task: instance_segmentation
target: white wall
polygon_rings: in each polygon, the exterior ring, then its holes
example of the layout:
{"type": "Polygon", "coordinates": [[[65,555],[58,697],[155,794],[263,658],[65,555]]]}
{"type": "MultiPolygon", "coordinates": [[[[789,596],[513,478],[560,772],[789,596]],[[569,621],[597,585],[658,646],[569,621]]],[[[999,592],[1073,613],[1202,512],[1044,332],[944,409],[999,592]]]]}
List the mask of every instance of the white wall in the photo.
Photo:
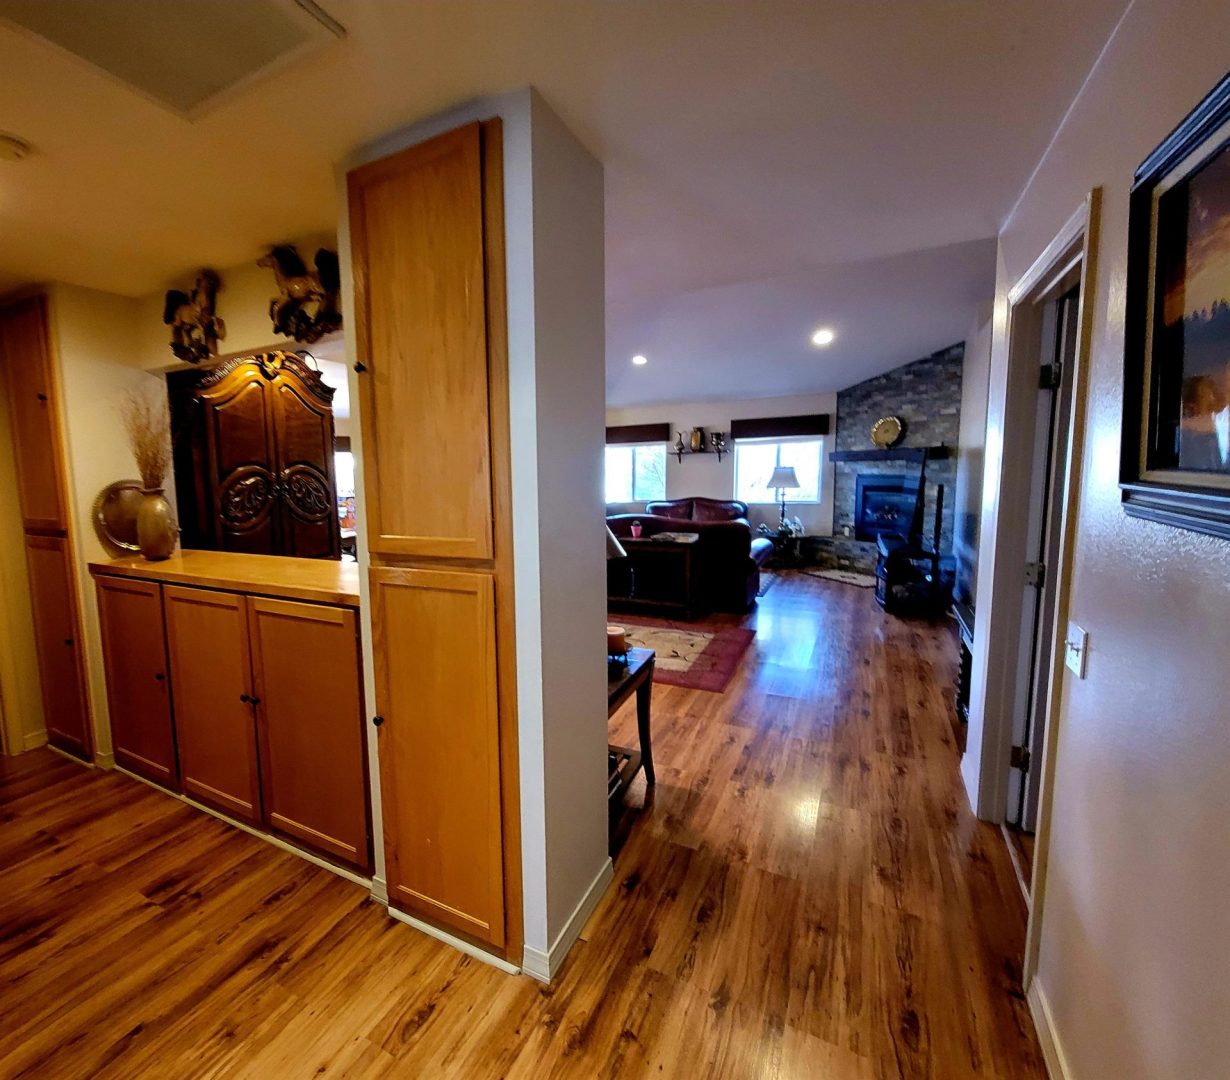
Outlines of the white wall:
{"type": "MultiPolygon", "coordinates": [[[[1001,234],[988,419],[986,493],[993,499],[1000,470],[1007,360],[1004,320],[1008,292],[1097,185],[1104,189],[1094,289],[1086,428],[1072,581],[1071,618],[1090,632],[1087,679],[1066,674],[1051,735],[1056,753],[1050,850],[1039,927],[1039,965],[1032,993],[1046,1001],[1069,1077],[1138,1080],[1224,1077],[1230,1057],[1230,936],[1225,929],[1230,876],[1230,543],[1125,516],[1117,483],[1124,388],[1123,363],[1128,194],[1136,166],[1227,71],[1230,9],[1222,0],[1135,0],[1071,109],[1001,234]]],[[[990,614],[981,607],[986,582],[979,578],[979,624],[990,614]]]]}
{"type": "MultiPolygon", "coordinates": [[[[800,517],[808,535],[832,535],[834,469],[830,457],[833,448],[836,423],[836,393],[810,395],[743,399],[719,402],[669,403],[613,408],[606,410],[606,425],[616,425],[666,422],[670,424],[672,441],[678,431],[688,432],[695,426],[729,433],[732,420],[825,413],[830,414],[830,434],[824,437],[820,502],[810,504],[787,501],[787,515],[800,517]]],[[[672,499],[698,496],[725,500],[735,498],[735,469],[733,452],[718,463],[715,455],[684,456],[682,461],[667,453],[666,498],[672,499]]],[[[749,516],[754,527],[763,521],[776,526],[779,515],[776,505],[749,506],[749,516]]]]}
{"type": "MultiPolygon", "coordinates": [[[[157,395],[165,393],[163,381],[141,369],[136,346],[140,301],[66,284],[54,284],[49,291],[52,329],[60,366],[70,510],[84,643],[88,695],[94,724],[96,756],[103,765],[111,763],[111,746],[100,630],[94,586],[88,571],[88,561],[112,557],[98,538],[93,525],[93,505],[101,489],[115,480],[139,478],[120,417],[121,402],[131,389],[157,395]]],[[[173,479],[167,476],[168,497],[174,500],[173,479]]]]}

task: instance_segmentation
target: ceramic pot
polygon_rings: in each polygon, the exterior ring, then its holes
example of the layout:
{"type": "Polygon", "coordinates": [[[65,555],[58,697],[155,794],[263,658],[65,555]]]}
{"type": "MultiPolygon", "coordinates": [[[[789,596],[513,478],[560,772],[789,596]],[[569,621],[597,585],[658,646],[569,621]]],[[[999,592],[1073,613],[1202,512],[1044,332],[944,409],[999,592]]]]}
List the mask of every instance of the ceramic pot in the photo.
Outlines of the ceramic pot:
{"type": "Polygon", "coordinates": [[[137,540],[141,553],[147,560],[154,561],[166,559],[174,552],[178,540],[179,530],[169,503],[165,497],[163,488],[142,489],[142,499],[137,514],[137,540]]]}

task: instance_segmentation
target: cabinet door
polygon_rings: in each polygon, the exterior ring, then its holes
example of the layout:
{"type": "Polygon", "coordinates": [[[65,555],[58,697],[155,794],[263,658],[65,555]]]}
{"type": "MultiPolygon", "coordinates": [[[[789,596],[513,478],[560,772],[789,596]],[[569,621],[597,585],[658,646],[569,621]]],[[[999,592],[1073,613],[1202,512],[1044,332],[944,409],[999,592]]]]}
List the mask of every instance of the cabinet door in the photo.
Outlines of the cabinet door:
{"type": "Polygon", "coordinates": [[[78,622],[68,541],[63,537],[30,535],[25,538],[37,651],[48,740],[53,745],[79,756],[90,758],[91,746],[77,631],[78,622]]]}
{"type": "Polygon", "coordinates": [[[365,499],[370,552],[391,555],[488,559],[492,557],[492,506],[483,219],[482,133],[477,122],[356,170],[348,176],[356,319],[356,352],[367,369],[359,381],[364,444],[365,499]]]}
{"type": "Polygon", "coordinates": [[[62,469],[58,435],[59,428],[44,297],[30,298],[0,313],[0,360],[10,402],[19,499],[25,530],[56,531],[66,529],[61,478],[62,469]]]}
{"type": "Polygon", "coordinates": [[[213,499],[205,525],[214,532],[214,545],[218,550],[279,555],[277,477],[274,472],[275,444],[268,404],[269,384],[257,365],[244,364],[198,394],[198,408],[203,410],[206,487],[213,499]]]}
{"type": "Polygon", "coordinates": [[[267,822],[272,829],[353,866],[370,871],[367,779],[356,614],[344,608],[259,598],[248,599],[261,759],[262,798],[267,822]]]}
{"type": "Polygon", "coordinates": [[[276,469],[279,476],[281,555],[311,558],[340,558],[340,538],[333,452],[334,424],[331,406],[320,398],[292,372],[282,371],[271,384],[269,400],[277,450],[276,469]]]}
{"type": "Polygon", "coordinates": [[[499,947],[504,941],[499,742],[492,577],[482,573],[378,568],[371,571],[371,594],[378,711],[386,720],[379,730],[381,783],[390,903],[499,947]]]}
{"type": "Polygon", "coordinates": [[[256,731],[252,695],[250,654],[244,597],[232,593],[164,585],[167,648],[174,699],[175,724],[182,791],[186,794],[250,823],[261,819],[256,731]]]}
{"type": "Polygon", "coordinates": [[[96,581],[113,749],[119,765],[174,790],[178,786],[161,589],[157,583],[116,577],[99,576],[96,581]]]}

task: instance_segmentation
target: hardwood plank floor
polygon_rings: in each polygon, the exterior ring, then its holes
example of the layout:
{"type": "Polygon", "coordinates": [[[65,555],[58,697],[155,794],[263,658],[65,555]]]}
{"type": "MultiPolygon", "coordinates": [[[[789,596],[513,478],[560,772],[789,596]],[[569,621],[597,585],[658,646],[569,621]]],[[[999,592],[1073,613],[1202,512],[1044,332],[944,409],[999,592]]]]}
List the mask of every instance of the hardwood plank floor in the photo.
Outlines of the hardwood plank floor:
{"type": "MultiPolygon", "coordinates": [[[[957,650],[950,630],[884,617],[867,591],[791,573],[783,577],[746,622],[758,636],[724,695],[657,686],[654,691],[656,790],[637,780],[628,797],[641,808],[615,861],[616,879],[552,987],[504,975],[390,919],[360,888],[117,773],[88,770],[47,750],[0,761],[0,1077],[21,1077],[624,1077],[941,1078],[1046,1076],[1018,979],[1026,911],[999,831],[974,820],[960,788],[950,702],[957,650]]],[[[613,721],[613,741],[635,745],[632,703],[613,721]]]]}

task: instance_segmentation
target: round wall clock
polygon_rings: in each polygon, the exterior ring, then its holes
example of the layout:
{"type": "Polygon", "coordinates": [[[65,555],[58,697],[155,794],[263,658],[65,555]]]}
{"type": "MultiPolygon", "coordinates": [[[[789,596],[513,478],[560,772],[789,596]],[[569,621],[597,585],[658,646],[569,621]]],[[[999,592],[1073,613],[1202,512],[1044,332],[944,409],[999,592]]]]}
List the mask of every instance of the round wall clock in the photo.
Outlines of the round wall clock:
{"type": "Polygon", "coordinates": [[[892,447],[900,441],[904,434],[904,423],[898,416],[888,416],[881,418],[874,423],[871,429],[870,436],[874,445],[883,449],[892,447]]]}

